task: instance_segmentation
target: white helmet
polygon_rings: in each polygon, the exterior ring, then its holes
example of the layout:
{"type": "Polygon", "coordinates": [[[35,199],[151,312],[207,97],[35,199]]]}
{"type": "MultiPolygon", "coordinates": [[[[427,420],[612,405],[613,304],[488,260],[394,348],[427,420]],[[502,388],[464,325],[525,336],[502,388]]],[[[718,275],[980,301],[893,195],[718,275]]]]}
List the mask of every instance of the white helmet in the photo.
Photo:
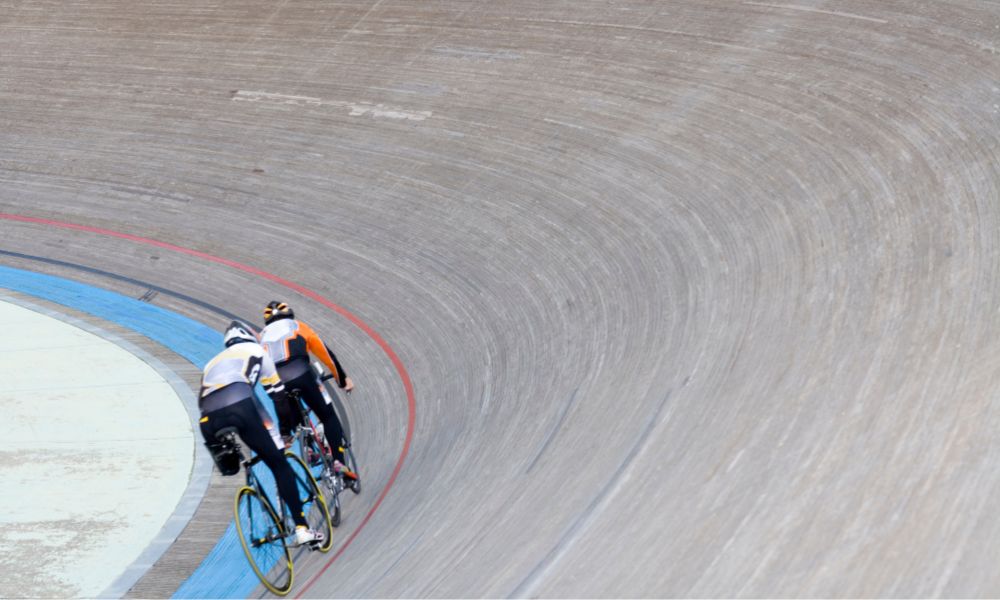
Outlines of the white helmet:
{"type": "Polygon", "coordinates": [[[224,332],[224,345],[228,347],[238,343],[249,342],[257,343],[259,340],[254,329],[248,325],[239,321],[232,321],[224,332]]]}

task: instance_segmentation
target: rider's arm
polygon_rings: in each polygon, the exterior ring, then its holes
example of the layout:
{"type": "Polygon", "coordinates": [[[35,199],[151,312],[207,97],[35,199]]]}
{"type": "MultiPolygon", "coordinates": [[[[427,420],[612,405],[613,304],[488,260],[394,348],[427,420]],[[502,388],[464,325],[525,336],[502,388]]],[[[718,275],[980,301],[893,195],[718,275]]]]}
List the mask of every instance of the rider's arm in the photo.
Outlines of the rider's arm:
{"type": "Polygon", "coordinates": [[[340,387],[343,388],[347,385],[347,377],[345,373],[334,355],[323,342],[311,327],[299,320],[299,333],[306,339],[308,351],[319,359],[333,375],[340,387]]]}
{"type": "Polygon", "coordinates": [[[284,395],[284,386],[279,376],[274,362],[267,352],[263,352],[260,375],[260,382],[266,393],[274,399],[284,395]]]}
{"type": "Polygon", "coordinates": [[[328,353],[334,364],[336,368],[335,372],[340,374],[340,379],[339,377],[338,382],[342,388],[343,388],[347,378],[346,373],[339,362],[337,357],[329,347],[324,344],[324,347],[328,353]]]}

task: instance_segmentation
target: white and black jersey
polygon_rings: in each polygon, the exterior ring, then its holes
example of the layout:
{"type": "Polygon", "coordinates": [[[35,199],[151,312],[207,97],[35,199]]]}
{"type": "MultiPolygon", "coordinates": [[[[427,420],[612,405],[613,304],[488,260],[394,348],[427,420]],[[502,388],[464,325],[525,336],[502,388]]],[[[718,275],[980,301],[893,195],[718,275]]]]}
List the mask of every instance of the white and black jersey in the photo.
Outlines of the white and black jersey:
{"type": "Polygon", "coordinates": [[[199,398],[199,404],[202,413],[210,412],[252,396],[252,388],[259,381],[269,395],[282,393],[284,389],[274,363],[262,346],[256,343],[245,342],[235,344],[223,350],[206,365],[203,373],[199,398]]]}

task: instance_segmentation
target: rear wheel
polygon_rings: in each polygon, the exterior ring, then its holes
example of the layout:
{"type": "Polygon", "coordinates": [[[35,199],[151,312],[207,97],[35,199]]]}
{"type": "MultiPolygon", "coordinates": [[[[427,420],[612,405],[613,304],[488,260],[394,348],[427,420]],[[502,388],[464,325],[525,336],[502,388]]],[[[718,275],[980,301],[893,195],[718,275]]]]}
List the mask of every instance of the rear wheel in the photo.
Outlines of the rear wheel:
{"type": "Polygon", "coordinates": [[[328,508],[326,497],[320,489],[310,470],[299,456],[287,450],[285,456],[295,475],[298,491],[309,528],[324,533],[324,543],[317,548],[324,553],[329,551],[333,543],[333,525],[331,515],[328,508]]]}
{"type": "Polygon", "coordinates": [[[261,497],[256,490],[250,487],[242,487],[235,496],[234,511],[236,528],[244,553],[254,572],[267,589],[277,595],[286,595],[292,587],[293,575],[293,565],[291,555],[286,542],[286,533],[276,513],[267,500],[261,497]]]}

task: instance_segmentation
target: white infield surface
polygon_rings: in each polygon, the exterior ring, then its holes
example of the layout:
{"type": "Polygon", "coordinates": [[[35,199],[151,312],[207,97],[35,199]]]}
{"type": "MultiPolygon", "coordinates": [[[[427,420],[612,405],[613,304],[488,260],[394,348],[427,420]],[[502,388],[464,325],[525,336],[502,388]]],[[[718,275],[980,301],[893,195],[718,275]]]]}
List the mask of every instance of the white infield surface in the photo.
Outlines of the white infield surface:
{"type": "Polygon", "coordinates": [[[147,363],[115,344],[65,322],[7,302],[0,302],[0,378],[0,410],[5,426],[5,443],[0,451],[0,479],[4,488],[0,505],[0,597],[97,597],[148,547],[176,507],[190,478],[193,459],[192,426],[181,401],[166,380],[147,363]]]}

